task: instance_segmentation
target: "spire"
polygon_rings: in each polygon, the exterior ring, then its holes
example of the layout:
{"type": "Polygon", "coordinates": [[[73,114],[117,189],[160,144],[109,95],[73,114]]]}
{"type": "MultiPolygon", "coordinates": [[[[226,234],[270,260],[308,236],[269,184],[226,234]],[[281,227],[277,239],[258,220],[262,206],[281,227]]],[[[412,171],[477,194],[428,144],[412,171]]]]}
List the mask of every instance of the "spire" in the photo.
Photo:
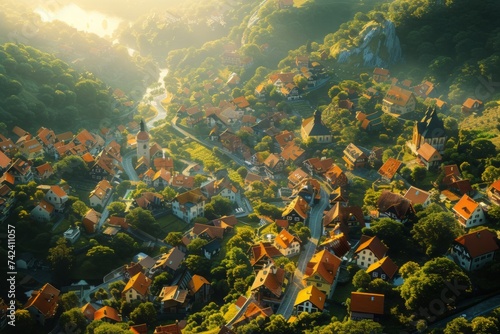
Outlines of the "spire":
{"type": "Polygon", "coordinates": [[[321,115],[322,117],[321,110],[320,112],[317,108],[314,113],[314,123],[317,124],[321,124],[322,120],[321,119],[321,115]]]}
{"type": "Polygon", "coordinates": [[[143,132],[145,131],[145,124],[143,119],[141,119],[140,126],[140,131],[143,132]]]}

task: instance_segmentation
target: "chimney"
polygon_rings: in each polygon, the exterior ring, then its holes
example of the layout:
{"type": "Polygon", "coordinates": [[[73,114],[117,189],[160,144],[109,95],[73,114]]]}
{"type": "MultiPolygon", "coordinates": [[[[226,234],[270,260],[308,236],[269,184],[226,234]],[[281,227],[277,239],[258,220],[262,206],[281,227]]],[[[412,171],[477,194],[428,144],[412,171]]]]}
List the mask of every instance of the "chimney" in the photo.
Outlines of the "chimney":
{"type": "Polygon", "coordinates": [[[477,238],[480,238],[481,236],[481,232],[477,232],[476,235],[477,238]]]}

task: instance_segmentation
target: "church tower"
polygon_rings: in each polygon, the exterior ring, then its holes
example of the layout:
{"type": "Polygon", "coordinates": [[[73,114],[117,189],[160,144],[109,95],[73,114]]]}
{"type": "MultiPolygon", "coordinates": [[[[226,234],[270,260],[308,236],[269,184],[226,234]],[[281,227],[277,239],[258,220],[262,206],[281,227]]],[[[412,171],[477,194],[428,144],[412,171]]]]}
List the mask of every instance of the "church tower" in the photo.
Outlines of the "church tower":
{"type": "Polygon", "coordinates": [[[147,131],[146,132],[145,124],[143,120],[141,120],[140,125],[140,131],[138,132],[136,136],[137,148],[137,158],[138,162],[141,158],[143,159],[145,164],[148,166],[150,165],[150,149],[149,145],[150,137],[147,131]]]}

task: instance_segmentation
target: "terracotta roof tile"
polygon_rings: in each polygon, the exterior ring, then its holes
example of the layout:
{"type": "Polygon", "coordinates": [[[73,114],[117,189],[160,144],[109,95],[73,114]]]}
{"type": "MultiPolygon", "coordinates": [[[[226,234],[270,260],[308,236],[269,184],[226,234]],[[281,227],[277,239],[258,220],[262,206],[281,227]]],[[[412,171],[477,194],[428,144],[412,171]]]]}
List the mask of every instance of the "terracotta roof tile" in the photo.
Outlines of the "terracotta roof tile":
{"type": "Polygon", "coordinates": [[[365,249],[367,249],[371,250],[378,259],[382,259],[385,255],[387,253],[388,247],[376,236],[371,237],[364,235],[363,234],[359,242],[359,245],[354,253],[358,253],[365,249]]]}
{"type": "Polygon", "coordinates": [[[351,305],[350,303],[351,312],[367,313],[372,314],[376,314],[380,315],[384,314],[384,306],[385,296],[382,294],[367,293],[359,292],[352,292],[351,295],[351,305]]]}
{"type": "Polygon", "coordinates": [[[39,290],[33,291],[31,296],[23,307],[23,309],[28,309],[32,307],[36,309],[46,318],[50,318],[54,316],[57,310],[60,291],[53,286],[49,283],[47,283],[39,290]]]}
{"type": "Polygon", "coordinates": [[[311,285],[299,291],[295,301],[294,306],[296,306],[308,301],[311,303],[321,311],[323,310],[326,298],[326,294],[315,287],[315,286],[311,285]]]}
{"type": "Polygon", "coordinates": [[[387,276],[391,279],[393,278],[398,269],[398,266],[387,256],[372,264],[367,268],[366,272],[369,273],[380,268],[382,269],[387,276]]]}
{"type": "Polygon", "coordinates": [[[138,273],[130,278],[123,290],[121,294],[124,294],[131,289],[135,290],[137,293],[144,297],[148,294],[148,290],[152,282],[150,278],[149,278],[141,272],[138,273]]]}
{"type": "Polygon", "coordinates": [[[398,171],[402,164],[402,162],[398,160],[393,158],[389,158],[380,168],[377,173],[384,177],[385,177],[390,180],[391,180],[398,171]]]}
{"type": "Polygon", "coordinates": [[[466,219],[469,219],[475,210],[476,210],[479,205],[480,204],[466,194],[462,196],[462,197],[455,205],[452,210],[461,216],[466,219]]]}
{"type": "Polygon", "coordinates": [[[486,228],[474,231],[456,238],[454,241],[464,246],[468,251],[472,258],[475,258],[482,255],[492,252],[497,251],[499,248],[497,235],[491,231],[486,228]]]}
{"type": "Polygon", "coordinates": [[[116,322],[120,322],[121,321],[121,317],[119,315],[118,311],[112,307],[108,306],[103,306],[103,307],[97,310],[94,314],[94,319],[95,321],[103,319],[108,319],[112,320],[116,322]]]}

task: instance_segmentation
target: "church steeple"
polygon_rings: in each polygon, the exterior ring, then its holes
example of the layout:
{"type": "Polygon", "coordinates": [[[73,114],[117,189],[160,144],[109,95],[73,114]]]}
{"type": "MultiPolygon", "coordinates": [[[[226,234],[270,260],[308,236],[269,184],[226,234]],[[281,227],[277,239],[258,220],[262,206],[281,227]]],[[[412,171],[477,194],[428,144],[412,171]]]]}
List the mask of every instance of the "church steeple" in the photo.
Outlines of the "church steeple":
{"type": "Polygon", "coordinates": [[[143,119],[141,119],[140,126],[140,130],[141,132],[145,132],[146,131],[145,128],[145,124],[143,119]]]}
{"type": "Polygon", "coordinates": [[[317,124],[321,124],[322,122],[322,117],[321,119],[322,114],[320,110],[316,109],[314,113],[314,123],[317,124]]]}

